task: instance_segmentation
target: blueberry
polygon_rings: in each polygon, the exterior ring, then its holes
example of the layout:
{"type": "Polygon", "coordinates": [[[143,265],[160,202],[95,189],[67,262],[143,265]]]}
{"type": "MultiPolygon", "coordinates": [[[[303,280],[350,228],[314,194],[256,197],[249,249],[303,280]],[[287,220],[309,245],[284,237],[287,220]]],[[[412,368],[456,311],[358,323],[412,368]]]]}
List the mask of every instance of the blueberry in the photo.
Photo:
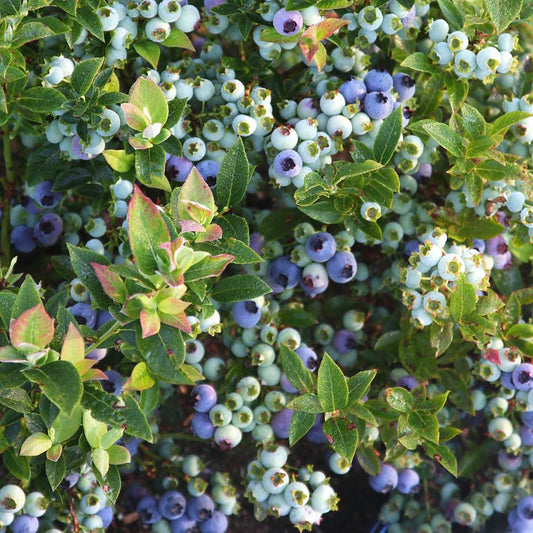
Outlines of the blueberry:
{"type": "Polygon", "coordinates": [[[382,464],[380,473],[378,475],[369,477],[369,483],[372,489],[377,492],[384,493],[388,493],[396,487],[398,483],[398,475],[396,470],[390,465],[386,464],[382,464]]]}
{"type": "Polygon", "coordinates": [[[160,521],[162,517],[158,509],[158,503],[156,498],[152,496],[148,495],[141,498],[136,507],[136,510],[143,524],[153,524],[160,521]]]}
{"type": "Polygon", "coordinates": [[[4,511],[8,512],[15,513],[19,511],[23,508],[25,502],[26,496],[24,492],[21,488],[16,485],[9,484],[4,486],[0,490],[0,511],[4,511]]]}
{"type": "Polygon", "coordinates": [[[34,228],[34,238],[45,246],[50,246],[56,243],[63,230],[63,222],[60,216],[54,213],[47,213],[41,217],[38,223],[34,228]]]}
{"type": "Polygon", "coordinates": [[[411,469],[405,469],[398,475],[398,483],[397,487],[399,491],[403,494],[409,494],[413,492],[418,486],[420,482],[420,478],[418,474],[415,470],[411,469]]]}
{"type": "Polygon", "coordinates": [[[186,500],[182,493],[175,490],[164,492],[158,502],[158,511],[163,517],[169,520],[175,520],[181,517],[185,512],[186,504],[186,500]]]}
{"type": "Polygon", "coordinates": [[[194,434],[198,437],[205,440],[212,438],[215,430],[215,428],[209,417],[206,413],[195,413],[192,419],[191,424],[191,428],[194,434]]]}
{"type": "Polygon", "coordinates": [[[271,282],[271,286],[274,292],[279,292],[296,287],[300,281],[301,275],[301,269],[295,263],[291,262],[289,256],[281,256],[277,258],[269,265],[268,276],[271,282]]]}
{"type": "Polygon", "coordinates": [[[335,238],[330,233],[324,232],[319,232],[310,236],[305,245],[306,251],[310,258],[314,261],[320,263],[326,262],[333,257],[336,251],[336,245],[335,238]]]}
{"type": "Polygon", "coordinates": [[[407,389],[410,391],[414,389],[418,384],[418,382],[416,378],[412,376],[403,376],[398,380],[397,385],[398,387],[402,387],[407,389]]]}
{"type": "Polygon", "coordinates": [[[308,347],[303,346],[295,350],[295,351],[303,362],[306,367],[313,372],[317,368],[318,362],[318,357],[315,351],[308,347]]]}
{"type": "Polygon", "coordinates": [[[393,101],[391,95],[381,92],[369,92],[365,98],[364,103],[364,109],[366,113],[371,119],[378,120],[384,119],[393,111],[393,101]]]}
{"type": "Polygon", "coordinates": [[[167,178],[172,179],[180,183],[183,183],[192,169],[193,163],[188,159],[181,157],[171,156],[166,164],[166,173],[167,178]]]}
{"type": "Polygon", "coordinates": [[[301,29],[303,25],[303,17],[299,11],[287,11],[283,8],[276,12],[273,18],[273,23],[274,27],[279,34],[287,36],[296,35],[301,29]]]}
{"type": "Polygon", "coordinates": [[[97,316],[97,311],[91,308],[90,304],[81,302],[79,302],[74,305],[67,308],[77,321],[81,325],[85,325],[90,328],[94,329],[96,324],[97,316]]]}
{"type": "Polygon", "coordinates": [[[342,329],[337,332],[334,337],[333,342],[333,346],[339,353],[344,354],[356,348],[357,342],[355,334],[353,332],[346,329],[342,329]]]}
{"type": "Polygon", "coordinates": [[[11,232],[10,237],[10,242],[18,252],[23,253],[28,253],[32,251],[36,248],[36,243],[34,239],[32,230],[24,225],[19,225],[14,228],[11,232]]]}
{"type": "Polygon", "coordinates": [[[118,372],[113,370],[109,370],[105,372],[107,379],[101,381],[102,386],[105,391],[112,394],[117,395],[117,396],[121,394],[125,381],[124,377],[118,372]]]}
{"type": "Polygon", "coordinates": [[[45,181],[38,184],[35,188],[33,192],[33,198],[37,204],[44,208],[53,208],[58,206],[60,202],[62,197],[61,193],[52,191],[53,183],[50,181],[45,181]]]}
{"type": "Polygon", "coordinates": [[[294,150],[284,150],[277,154],[274,160],[274,169],[281,177],[292,178],[298,175],[302,169],[303,163],[302,159],[299,153],[294,150]]]}
{"type": "Polygon", "coordinates": [[[194,387],[191,392],[190,397],[190,403],[194,409],[196,411],[200,413],[207,413],[216,404],[217,400],[217,394],[214,388],[210,385],[205,384],[201,384],[194,387]]]}
{"type": "Polygon", "coordinates": [[[196,521],[195,521],[187,516],[183,516],[180,518],[170,522],[171,533],[194,533],[197,531],[196,526],[196,521]]]}
{"type": "Polygon", "coordinates": [[[352,79],[346,81],[339,87],[339,91],[344,97],[347,104],[352,104],[357,100],[362,103],[367,93],[367,89],[365,83],[359,79],[355,78],[350,78],[352,79]]]}
{"type": "Polygon", "coordinates": [[[22,514],[24,515],[17,516],[11,524],[10,527],[12,533],[36,533],[39,528],[39,522],[38,518],[26,514],[22,514]]]}
{"type": "Polygon", "coordinates": [[[391,75],[382,67],[377,68],[369,71],[364,79],[364,83],[366,87],[368,93],[375,92],[380,92],[387,93],[392,89],[393,85],[393,79],[391,75]]]}
{"type": "Polygon", "coordinates": [[[114,515],[113,507],[109,506],[107,506],[100,510],[97,514],[101,519],[102,521],[102,528],[106,528],[112,523],[113,519],[113,513],[114,515]]]}
{"type": "Polygon", "coordinates": [[[331,280],[337,283],[346,283],[350,281],[355,277],[357,270],[357,263],[354,256],[351,252],[342,251],[337,253],[327,262],[326,266],[327,272],[331,280]]]}
{"type": "Polygon", "coordinates": [[[290,422],[292,418],[294,411],[290,409],[283,409],[275,414],[272,419],[271,425],[277,437],[282,438],[288,438],[289,434],[289,430],[290,422]]]}
{"type": "Polygon", "coordinates": [[[512,379],[513,383],[518,390],[523,391],[528,391],[533,390],[533,364],[527,363],[522,363],[515,368],[512,373],[512,379]]]}
{"type": "Polygon", "coordinates": [[[414,96],[415,90],[415,82],[413,78],[406,74],[401,72],[393,75],[393,88],[397,91],[399,95],[398,99],[400,102],[404,102],[410,99],[414,96]]]}
{"type": "Polygon", "coordinates": [[[233,305],[232,314],[234,320],[240,327],[247,328],[252,328],[258,323],[261,317],[261,310],[255,302],[249,299],[248,301],[238,302],[233,305]]]}
{"type": "Polygon", "coordinates": [[[208,496],[204,494],[198,497],[191,498],[187,501],[186,512],[188,517],[197,522],[201,522],[209,519],[212,517],[214,510],[214,503],[212,499],[208,496]]]}
{"type": "Polygon", "coordinates": [[[223,533],[227,531],[228,525],[228,519],[223,513],[219,511],[215,511],[209,519],[200,523],[199,526],[200,533],[223,533]]]}
{"type": "Polygon", "coordinates": [[[216,184],[216,180],[219,169],[219,164],[215,161],[206,159],[198,163],[197,168],[198,171],[206,182],[210,187],[214,187],[216,184]]]}

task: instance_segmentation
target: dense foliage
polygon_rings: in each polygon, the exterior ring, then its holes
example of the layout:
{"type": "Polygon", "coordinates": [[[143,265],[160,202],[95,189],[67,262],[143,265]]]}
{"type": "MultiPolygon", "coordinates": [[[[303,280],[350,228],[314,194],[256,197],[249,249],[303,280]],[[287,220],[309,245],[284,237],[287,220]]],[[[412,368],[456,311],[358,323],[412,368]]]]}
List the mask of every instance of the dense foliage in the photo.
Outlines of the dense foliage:
{"type": "Polygon", "coordinates": [[[265,0],[116,0],[0,0],[0,123],[3,140],[0,307],[0,530],[21,533],[144,529],[172,533],[244,531],[280,530],[289,523],[300,529],[328,530],[328,513],[344,506],[377,509],[370,524],[357,516],[344,522],[344,531],[417,532],[486,531],[533,532],[533,340],[531,266],[533,255],[533,126],[533,4],[520,0],[265,0]],[[389,497],[383,506],[349,488],[351,479],[389,497]]]}

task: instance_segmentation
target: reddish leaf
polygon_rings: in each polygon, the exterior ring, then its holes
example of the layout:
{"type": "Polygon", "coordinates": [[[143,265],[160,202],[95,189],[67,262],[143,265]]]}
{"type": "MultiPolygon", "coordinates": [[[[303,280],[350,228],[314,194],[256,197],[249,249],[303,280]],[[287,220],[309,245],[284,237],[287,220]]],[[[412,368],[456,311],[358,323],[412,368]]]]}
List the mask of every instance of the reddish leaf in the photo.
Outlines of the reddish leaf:
{"type": "Polygon", "coordinates": [[[142,339],[158,333],[160,329],[161,323],[159,318],[158,313],[153,311],[149,312],[144,309],[142,309],[140,313],[140,320],[142,332],[142,339]]]}
{"type": "Polygon", "coordinates": [[[82,381],[97,380],[106,380],[107,376],[102,370],[98,369],[90,368],[92,369],[87,370],[85,374],[82,377],[82,381]]]}
{"type": "Polygon", "coordinates": [[[204,226],[193,220],[180,220],[179,223],[183,232],[201,232],[205,231],[205,230],[204,226]]]}
{"type": "Polygon", "coordinates": [[[91,265],[94,270],[97,277],[100,282],[105,293],[112,299],[120,303],[124,302],[128,295],[128,291],[126,286],[120,275],[109,269],[109,267],[92,261],[91,265]]]}
{"type": "Polygon", "coordinates": [[[182,313],[174,315],[160,313],[160,318],[163,323],[170,326],[175,327],[186,333],[192,333],[192,329],[186,315],[183,311],[182,313]]]}
{"type": "Polygon", "coordinates": [[[319,44],[316,32],[317,30],[316,24],[308,27],[304,33],[300,36],[299,41],[300,47],[305,59],[308,64],[310,64],[314,56],[317,52],[319,48],[319,44]]]}
{"type": "Polygon", "coordinates": [[[13,345],[16,347],[26,344],[30,344],[39,348],[44,348],[52,341],[54,333],[54,321],[46,312],[42,304],[39,304],[25,311],[16,319],[12,319],[10,323],[10,337],[13,345]]]}
{"type": "Polygon", "coordinates": [[[128,140],[129,145],[136,150],[143,150],[151,148],[153,144],[150,140],[135,136],[136,137],[130,137],[128,140]]]}
{"type": "Polygon", "coordinates": [[[220,239],[223,234],[222,229],[219,225],[215,224],[211,224],[206,228],[204,233],[202,233],[196,238],[196,242],[208,242],[220,239]]]}
{"type": "Polygon", "coordinates": [[[337,18],[327,18],[318,24],[317,23],[316,36],[318,41],[322,40],[330,36],[342,27],[350,23],[348,20],[337,18]]]}
{"type": "Polygon", "coordinates": [[[75,365],[84,359],[85,353],[85,344],[82,336],[74,324],[70,322],[68,330],[62,345],[61,354],[61,359],[68,361],[75,365]]]}
{"type": "Polygon", "coordinates": [[[124,112],[125,118],[128,125],[129,126],[136,131],[143,131],[150,123],[148,119],[144,113],[137,106],[130,103],[124,103],[120,105],[124,112]]]}

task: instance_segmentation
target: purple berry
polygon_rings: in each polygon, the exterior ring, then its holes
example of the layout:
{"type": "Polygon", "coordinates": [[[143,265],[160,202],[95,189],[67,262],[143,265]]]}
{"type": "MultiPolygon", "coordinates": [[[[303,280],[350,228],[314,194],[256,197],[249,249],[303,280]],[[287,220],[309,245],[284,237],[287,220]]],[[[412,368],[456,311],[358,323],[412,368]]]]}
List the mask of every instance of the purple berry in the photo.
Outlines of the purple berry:
{"type": "Polygon", "coordinates": [[[210,409],[216,405],[217,399],[217,394],[214,388],[210,385],[204,384],[200,384],[193,388],[190,395],[190,404],[194,409],[196,411],[200,413],[208,413],[210,409]]]}
{"type": "Polygon", "coordinates": [[[186,500],[182,493],[175,490],[164,492],[164,494],[160,498],[158,504],[158,511],[163,517],[169,520],[175,520],[181,517],[185,512],[186,504],[186,500]]]}
{"type": "Polygon", "coordinates": [[[299,153],[294,150],[287,149],[289,150],[284,150],[277,154],[274,160],[274,170],[281,176],[285,178],[292,178],[298,175],[302,168],[303,162],[299,153]]]}
{"type": "Polygon", "coordinates": [[[36,244],[33,237],[33,233],[31,229],[24,225],[19,225],[14,228],[11,232],[10,237],[10,242],[18,252],[23,253],[28,253],[32,251],[36,248],[36,244]]]}
{"type": "Polygon", "coordinates": [[[386,464],[382,464],[380,473],[378,475],[369,477],[369,483],[372,489],[377,492],[384,493],[388,493],[396,487],[398,483],[398,475],[396,470],[390,465],[386,464]]]}
{"type": "Polygon", "coordinates": [[[512,373],[512,380],[516,388],[521,391],[529,391],[533,389],[533,364],[527,363],[522,363],[515,368],[512,373]]]}
{"type": "Polygon", "coordinates": [[[97,315],[97,311],[92,309],[91,308],[90,304],[79,302],[74,305],[66,308],[74,317],[78,323],[78,324],[87,326],[93,330],[96,323],[97,315]]]}
{"type": "Polygon", "coordinates": [[[44,181],[37,185],[33,192],[33,196],[36,203],[40,206],[44,208],[53,208],[59,205],[62,197],[61,193],[52,191],[53,183],[50,181],[44,181]]]}
{"type": "Polygon", "coordinates": [[[283,8],[276,12],[273,18],[273,24],[276,31],[281,35],[288,36],[296,35],[301,29],[303,25],[303,17],[299,11],[287,11],[283,8]]]}
{"type": "Polygon", "coordinates": [[[339,353],[344,354],[356,348],[357,342],[355,335],[352,331],[345,329],[337,331],[333,339],[333,346],[339,353]]]}
{"type": "Polygon", "coordinates": [[[327,262],[326,266],[327,272],[331,280],[337,283],[346,283],[350,281],[355,277],[357,270],[357,263],[355,258],[351,252],[342,251],[337,253],[327,262]]]}
{"type": "Polygon", "coordinates": [[[399,491],[403,494],[409,494],[413,492],[418,486],[420,482],[420,478],[418,474],[415,470],[411,469],[405,469],[398,475],[398,483],[397,487],[399,491]]]}
{"type": "Polygon", "coordinates": [[[313,261],[320,263],[326,262],[333,257],[336,251],[336,245],[335,238],[330,233],[324,232],[320,232],[314,234],[309,237],[305,244],[306,252],[313,261]]]}
{"type": "Polygon", "coordinates": [[[183,183],[192,169],[193,163],[189,160],[185,158],[175,156],[171,156],[166,164],[166,177],[174,180],[178,182],[183,183]]]}
{"type": "Polygon", "coordinates": [[[531,428],[526,426],[521,428],[520,432],[520,436],[523,444],[527,446],[533,446],[533,428],[531,428]]]}
{"type": "Polygon", "coordinates": [[[346,81],[339,87],[339,91],[344,97],[347,104],[353,104],[356,100],[363,101],[367,93],[366,85],[360,79],[352,78],[346,81]]]}
{"type": "Polygon", "coordinates": [[[527,496],[522,498],[518,504],[517,509],[516,507],[518,517],[523,520],[529,521],[533,521],[533,496],[527,496]]]}
{"type": "Polygon", "coordinates": [[[113,507],[109,506],[107,506],[100,510],[97,514],[102,519],[103,527],[103,528],[107,528],[111,523],[113,520],[113,507]]]}
{"type": "Polygon", "coordinates": [[[186,512],[189,517],[197,522],[201,522],[209,519],[212,517],[214,510],[214,503],[212,499],[208,496],[204,494],[198,497],[190,498],[187,502],[186,512]]]}
{"type": "Polygon", "coordinates": [[[274,294],[285,290],[293,288],[298,285],[301,277],[301,270],[299,266],[292,262],[288,256],[281,256],[272,261],[269,267],[268,274],[274,294]]]}
{"type": "Polygon", "coordinates": [[[216,184],[216,180],[219,169],[219,164],[215,161],[206,159],[197,164],[197,169],[198,171],[206,182],[212,189],[216,184]]]}
{"type": "Polygon", "coordinates": [[[11,524],[10,527],[12,533],[36,533],[39,528],[39,522],[38,518],[25,514],[23,514],[16,517],[11,524]]]}
{"type": "Polygon", "coordinates": [[[174,520],[170,521],[170,527],[172,533],[194,533],[197,531],[196,526],[196,522],[187,516],[182,516],[181,518],[174,520]]]}
{"type": "Polygon", "coordinates": [[[228,519],[223,513],[219,511],[215,511],[209,519],[200,523],[199,526],[200,533],[225,533],[228,527],[228,519]]]}
{"type": "Polygon", "coordinates": [[[247,328],[254,327],[259,321],[261,317],[261,310],[254,301],[249,300],[249,301],[238,302],[233,305],[232,314],[234,320],[240,327],[247,328]]]}
{"type": "Polygon", "coordinates": [[[38,223],[34,228],[34,238],[45,246],[50,246],[56,243],[63,230],[63,222],[60,216],[54,213],[47,213],[41,217],[38,223]]]}
{"type": "Polygon", "coordinates": [[[202,439],[207,440],[212,438],[215,430],[214,426],[211,421],[208,414],[204,413],[195,413],[192,419],[191,424],[191,428],[194,434],[198,437],[202,439]]]}
{"type": "Polygon", "coordinates": [[[158,510],[157,500],[154,496],[149,495],[141,498],[136,507],[136,510],[141,520],[144,524],[153,524],[160,521],[162,517],[161,516],[158,510]]]}
{"type": "Polygon", "coordinates": [[[366,97],[364,103],[364,110],[371,119],[377,120],[384,119],[389,116],[393,109],[393,101],[391,96],[383,92],[370,92],[366,97]]]}
{"type": "Polygon", "coordinates": [[[304,346],[297,349],[295,351],[300,358],[304,364],[309,370],[313,371],[317,368],[318,364],[318,357],[316,353],[313,349],[304,346]]]}
{"type": "Polygon", "coordinates": [[[270,423],[276,436],[280,438],[288,438],[289,434],[289,428],[290,424],[294,411],[291,409],[283,409],[275,414],[272,419],[270,423]]]}
{"type": "Polygon", "coordinates": [[[405,102],[413,97],[415,92],[415,82],[413,78],[406,74],[401,72],[393,75],[393,85],[394,89],[398,92],[398,100],[401,102],[405,102]]]}
{"type": "Polygon", "coordinates": [[[380,92],[387,93],[392,89],[393,85],[393,79],[391,75],[382,67],[377,68],[369,71],[364,80],[368,93],[376,92],[380,92]]]}
{"type": "Polygon", "coordinates": [[[109,370],[105,372],[107,379],[101,381],[103,389],[107,392],[118,396],[122,391],[125,381],[124,377],[118,372],[113,370],[109,370]]]}

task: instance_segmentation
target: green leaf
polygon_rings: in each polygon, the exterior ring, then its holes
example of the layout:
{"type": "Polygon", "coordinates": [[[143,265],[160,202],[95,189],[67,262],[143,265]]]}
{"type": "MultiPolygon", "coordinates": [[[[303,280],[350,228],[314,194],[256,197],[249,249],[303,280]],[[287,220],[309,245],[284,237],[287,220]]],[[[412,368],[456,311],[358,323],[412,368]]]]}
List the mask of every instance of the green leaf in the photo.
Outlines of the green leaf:
{"type": "Polygon", "coordinates": [[[33,411],[33,405],[29,396],[25,390],[21,388],[6,388],[4,389],[0,389],[0,404],[20,413],[27,413],[33,411]]]}
{"type": "Polygon", "coordinates": [[[315,421],[316,416],[313,414],[301,411],[295,411],[292,416],[289,428],[289,442],[290,446],[294,446],[303,436],[305,436],[312,427],[315,421]]]}
{"type": "Polygon", "coordinates": [[[347,379],[348,389],[349,393],[348,400],[348,405],[353,405],[365,396],[369,389],[371,383],[377,374],[377,370],[373,369],[369,370],[361,371],[347,379]]]}
{"type": "Polygon", "coordinates": [[[301,212],[293,208],[281,208],[272,211],[266,216],[262,220],[260,224],[259,230],[266,240],[278,239],[292,233],[294,226],[306,220],[306,216],[301,212]]]}
{"type": "MultiPolygon", "coordinates": [[[[435,444],[431,442],[427,441],[422,444],[427,454],[439,463],[454,476],[457,477],[457,460],[453,454],[447,446],[435,444]]],[[[479,449],[475,452],[479,454],[479,449]]]]}
{"type": "Polygon", "coordinates": [[[486,123],[482,115],[477,109],[470,105],[466,103],[462,105],[461,110],[464,121],[464,126],[469,136],[473,139],[479,138],[485,134],[486,130],[486,123]]]}
{"type": "Polygon", "coordinates": [[[242,242],[247,245],[249,244],[249,228],[246,219],[240,216],[230,213],[228,213],[221,217],[218,217],[216,221],[222,229],[224,238],[233,238],[242,242]]]}
{"type": "Polygon", "coordinates": [[[296,411],[301,411],[314,414],[322,413],[323,411],[317,396],[309,393],[305,393],[299,396],[290,401],[287,407],[296,411]]]}
{"type": "Polygon", "coordinates": [[[90,410],[93,417],[98,420],[115,426],[120,425],[125,423],[125,419],[121,407],[117,405],[116,396],[105,392],[92,384],[86,384],[82,400],[82,405],[84,409],[90,410]]]}
{"type": "Polygon", "coordinates": [[[419,52],[415,52],[407,57],[401,64],[401,66],[413,69],[413,70],[435,74],[439,73],[440,67],[433,64],[426,54],[419,52]]]}
{"type": "Polygon", "coordinates": [[[385,390],[385,398],[388,404],[394,409],[400,412],[404,413],[408,413],[411,409],[413,405],[414,400],[412,394],[407,390],[403,388],[399,387],[393,387],[385,390]]]}
{"type": "Polygon", "coordinates": [[[448,22],[452,30],[462,30],[464,23],[464,17],[460,9],[457,8],[454,3],[450,0],[438,0],[439,6],[445,18],[448,22]]]}
{"type": "Polygon", "coordinates": [[[126,425],[125,430],[126,434],[151,442],[153,441],[152,433],[146,417],[136,400],[132,395],[126,394],[124,397],[125,407],[122,411],[122,413],[126,419],[126,425]]]}
{"type": "Polygon", "coordinates": [[[207,225],[212,221],[215,211],[214,197],[210,188],[195,167],[193,167],[180,190],[176,188],[172,195],[171,200],[172,217],[177,226],[181,220],[193,220],[203,225],[207,225]]]}
{"type": "Polygon", "coordinates": [[[91,451],[92,464],[96,467],[102,476],[106,475],[109,469],[109,455],[107,451],[101,448],[97,448],[91,451]]]}
{"type": "Polygon", "coordinates": [[[279,356],[284,371],[290,383],[301,393],[312,393],[314,389],[313,375],[305,366],[302,360],[295,352],[284,345],[281,345],[279,351],[279,356]]]}
{"type": "Polygon", "coordinates": [[[508,329],[506,333],[506,337],[519,337],[524,339],[528,339],[533,337],[533,324],[527,324],[515,324],[508,329]]]}
{"type": "MultiPolygon", "coordinates": [[[[232,237],[221,239],[219,242],[199,243],[197,247],[200,250],[206,251],[212,254],[229,254],[234,257],[233,262],[235,264],[246,264],[259,263],[263,262],[263,258],[250,247],[243,242],[232,237]]],[[[185,275],[189,274],[189,270],[185,275]]],[[[195,265],[190,270],[194,269],[195,265]]]]}
{"type": "Polygon", "coordinates": [[[282,308],[277,315],[279,323],[285,326],[299,328],[311,326],[318,322],[316,318],[312,314],[307,312],[300,308],[282,308]]]}
{"type": "Polygon", "coordinates": [[[133,43],[133,47],[137,53],[151,65],[155,69],[157,69],[159,59],[161,50],[158,44],[147,39],[141,39],[143,40],[138,40],[133,43]]]}
{"type": "Polygon", "coordinates": [[[54,443],[61,443],[66,441],[72,437],[77,432],[81,425],[82,410],[80,405],[70,413],[67,413],[61,410],[56,417],[50,428],[50,434],[54,443]]]}
{"type": "Polygon", "coordinates": [[[436,395],[429,399],[419,401],[415,401],[415,409],[419,412],[426,411],[430,414],[435,414],[439,412],[444,406],[446,402],[449,393],[448,392],[436,395]]]}
{"type": "Polygon", "coordinates": [[[507,131],[509,127],[525,119],[531,115],[524,111],[511,111],[513,112],[506,113],[499,117],[493,122],[489,126],[490,129],[489,132],[492,136],[497,135],[503,136],[507,131]]]}
{"type": "Polygon", "coordinates": [[[128,172],[134,164],[134,154],[128,154],[123,150],[110,150],[104,150],[102,153],[106,161],[112,169],[118,172],[123,173],[128,172]]]}
{"type": "Polygon", "coordinates": [[[356,455],[358,462],[363,470],[368,474],[373,476],[378,475],[381,467],[381,464],[372,447],[366,446],[361,446],[357,451],[356,455]]]}
{"type": "Polygon", "coordinates": [[[3,17],[18,15],[21,9],[21,0],[0,0],[0,11],[3,17]]]}
{"type": "Polygon", "coordinates": [[[166,225],[156,205],[135,186],[133,196],[129,203],[128,214],[129,240],[131,250],[140,271],[147,275],[153,275],[156,271],[160,269],[157,259],[160,254],[160,244],[170,241],[170,236],[166,225]]]}
{"type": "Polygon", "coordinates": [[[455,73],[451,73],[447,79],[447,94],[453,111],[457,111],[461,104],[466,100],[468,93],[469,85],[467,80],[460,78],[456,77],[455,73]]]}
{"type": "Polygon", "coordinates": [[[31,381],[38,384],[44,395],[61,410],[67,413],[71,413],[81,401],[83,387],[81,379],[75,367],[70,363],[66,361],[55,361],[46,365],[39,369],[35,368],[30,368],[23,371],[23,374],[31,381]]]}
{"type": "Polygon", "coordinates": [[[317,386],[317,391],[319,400],[325,412],[334,412],[339,409],[341,409],[347,405],[349,392],[347,382],[341,370],[338,366],[328,354],[325,352],[318,371],[317,386]]]}
{"type": "Polygon", "coordinates": [[[32,88],[25,90],[18,99],[17,101],[20,106],[30,111],[41,113],[50,113],[59,110],[66,101],[66,97],[56,89],[44,87],[32,87],[32,88]]]}
{"type": "Polygon", "coordinates": [[[165,151],[159,146],[153,146],[152,148],[135,151],[135,171],[137,179],[143,184],[149,187],[169,191],[171,190],[170,184],[164,174],[165,168],[165,151]]]}
{"type": "Polygon", "coordinates": [[[374,159],[378,162],[385,165],[390,161],[395,151],[402,132],[402,106],[400,106],[390,114],[384,121],[380,127],[375,139],[373,149],[374,159]]]}
{"type": "Polygon", "coordinates": [[[222,254],[217,256],[207,256],[187,270],[184,277],[186,283],[193,281],[203,279],[210,277],[216,277],[220,276],[227,266],[233,260],[233,256],[226,254],[222,254]]]}
{"type": "Polygon", "coordinates": [[[72,87],[80,96],[85,95],[92,85],[98,73],[104,62],[104,58],[90,58],[82,61],[76,65],[71,77],[71,83],[72,87]]]}
{"type": "Polygon", "coordinates": [[[298,207],[302,212],[313,219],[326,224],[334,224],[338,223],[342,220],[343,216],[341,213],[337,212],[333,199],[330,199],[317,202],[314,205],[306,207],[298,207]]]}
{"type": "Polygon", "coordinates": [[[22,481],[28,482],[31,477],[31,473],[28,459],[25,457],[15,453],[13,448],[9,447],[4,452],[2,455],[2,460],[4,465],[13,476],[22,481]]]}
{"type": "Polygon", "coordinates": [[[439,440],[439,422],[436,416],[434,415],[422,412],[410,412],[408,415],[408,425],[422,437],[434,443],[438,444],[439,440]]]}
{"type": "Polygon", "coordinates": [[[98,39],[104,43],[104,33],[102,23],[99,16],[93,8],[88,5],[82,5],[78,7],[76,17],[77,21],[86,29],[98,39]]]}
{"type": "Polygon", "coordinates": [[[67,244],[72,267],[77,276],[89,290],[97,306],[102,309],[107,309],[113,302],[105,293],[91,264],[96,263],[108,266],[109,262],[105,256],[91,250],[74,246],[70,244],[67,244]]]}
{"type": "Polygon", "coordinates": [[[249,165],[243,143],[241,137],[238,137],[237,141],[230,149],[222,160],[217,177],[216,193],[217,195],[217,204],[220,210],[222,210],[227,207],[234,207],[240,203],[244,198],[250,177],[249,165]]]}
{"type": "Polygon", "coordinates": [[[522,8],[523,0],[484,0],[490,17],[494,23],[498,32],[500,32],[506,28],[515,20],[519,17],[522,8]]]}
{"type": "Polygon", "coordinates": [[[176,28],[172,28],[170,33],[168,37],[161,44],[166,47],[174,47],[189,50],[193,52],[195,51],[194,47],[186,33],[176,28]]]}
{"type": "Polygon", "coordinates": [[[271,288],[261,279],[256,276],[250,275],[235,275],[223,279],[212,288],[211,297],[221,303],[236,302],[253,299],[271,292],[271,288]]]}
{"type": "Polygon", "coordinates": [[[48,450],[52,446],[52,442],[50,438],[45,434],[41,432],[36,432],[27,438],[23,443],[20,450],[20,455],[25,456],[36,456],[40,455],[48,450]]]}
{"type": "Polygon", "coordinates": [[[18,292],[11,311],[11,318],[14,319],[18,318],[23,312],[40,304],[41,300],[39,292],[33,279],[30,275],[26,275],[26,276],[18,292]]]}
{"type": "Polygon", "coordinates": [[[113,445],[107,449],[109,456],[109,461],[111,465],[127,464],[131,461],[131,457],[130,453],[127,448],[119,445],[113,445]]]}
{"type": "Polygon", "coordinates": [[[435,123],[425,124],[423,127],[426,132],[440,145],[453,155],[460,158],[464,153],[464,149],[461,137],[447,125],[445,124],[434,122],[435,123]]]}
{"type": "Polygon", "coordinates": [[[163,126],[166,122],[169,114],[168,104],[164,95],[160,87],[154,82],[147,78],[139,77],[131,89],[129,102],[140,109],[146,116],[150,118],[150,123],[153,124],[159,123],[163,126]]]}
{"type": "Polygon", "coordinates": [[[341,456],[351,463],[354,457],[358,441],[358,434],[355,425],[345,419],[332,417],[324,422],[323,429],[331,447],[341,456]]]}
{"type": "Polygon", "coordinates": [[[66,474],[66,460],[64,455],[61,455],[57,461],[52,461],[47,458],[45,465],[45,470],[48,481],[52,490],[55,491],[63,480],[66,474]]]}
{"type": "Polygon", "coordinates": [[[470,198],[476,207],[482,199],[483,190],[484,186],[484,182],[483,178],[476,174],[472,173],[466,175],[465,182],[466,189],[470,198]]]}
{"type": "Polygon", "coordinates": [[[441,326],[434,322],[430,325],[430,344],[435,350],[435,356],[438,357],[444,353],[448,349],[450,345],[453,340],[453,323],[449,322],[441,326]]]}
{"type": "Polygon", "coordinates": [[[450,313],[453,319],[458,322],[463,321],[463,319],[473,312],[475,308],[477,300],[476,292],[474,286],[470,283],[466,282],[464,274],[461,274],[457,280],[456,289],[450,294],[450,313]]]}
{"type": "Polygon", "coordinates": [[[179,120],[183,114],[187,106],[187,99],[183,98],[184,99],[176,99],[169,102],[168,101],[169,113],[166,124],[164,126],[167,128],[172,128],[179,120]]]}
{"type": "Polygon", "coordinates": [[[140,363],[136,364],[131,373],[130,377],[127,381],[125,385],[125,389],[138,390],[138,391],[151,388],[156,382],[151,373],[146,363],[141,361],[140,363]]]}

